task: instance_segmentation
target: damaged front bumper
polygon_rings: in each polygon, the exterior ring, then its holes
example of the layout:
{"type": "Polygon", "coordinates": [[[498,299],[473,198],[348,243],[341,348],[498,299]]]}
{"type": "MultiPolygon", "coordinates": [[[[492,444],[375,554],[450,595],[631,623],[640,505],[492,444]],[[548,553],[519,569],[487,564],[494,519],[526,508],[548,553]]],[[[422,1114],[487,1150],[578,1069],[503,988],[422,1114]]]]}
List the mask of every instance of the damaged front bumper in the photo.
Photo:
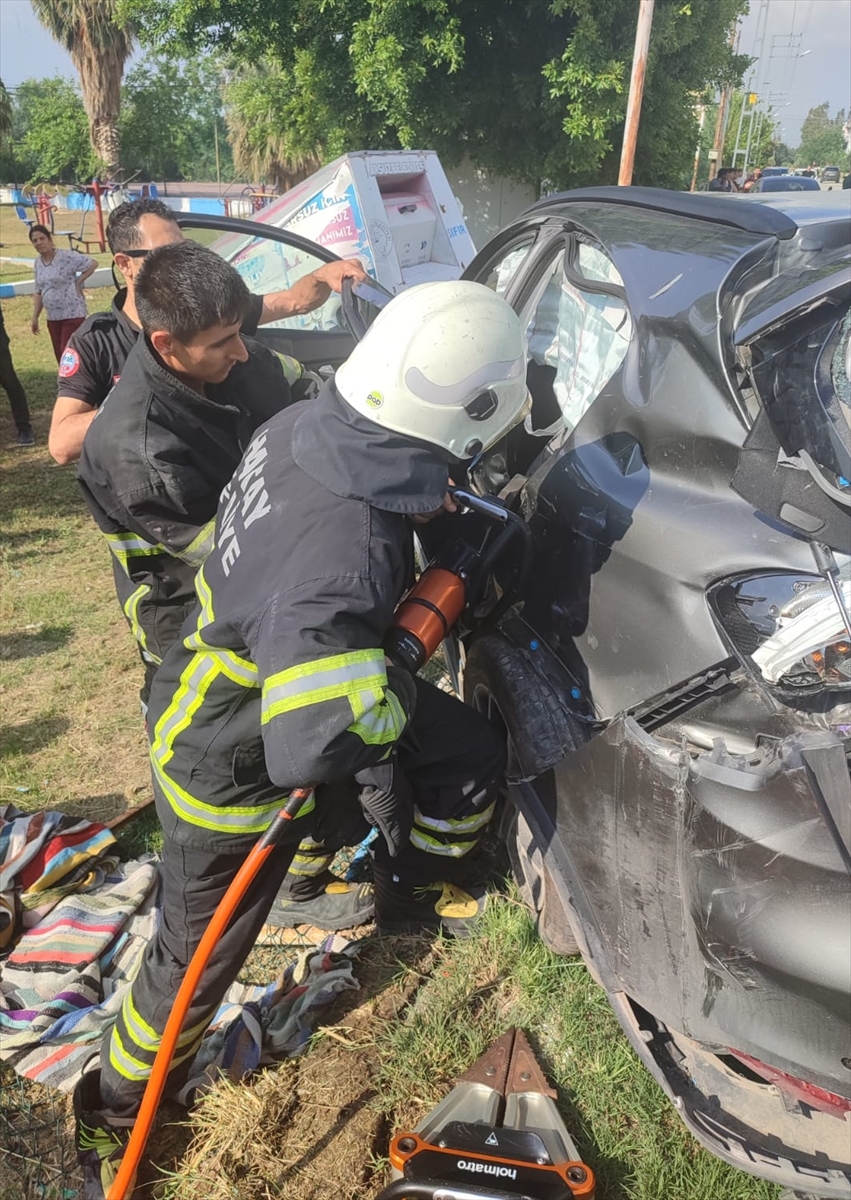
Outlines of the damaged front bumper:
{"type": "Polygon", "coordinates": [[[692,1135],[714,1155],[733,1166],[785,1188],[831,1200],[847,1200],[851,1195],[851,1168],[848,1163],[851,1126],[847,1121],[793,1104],[774,1086],[748,1078],[731,1066],[728,1057],[712,1052],[693,1040],[664,1028],[621,992],[608,998],[633,1048],[667,1095],[692,1135]]]}
{"type": "Polygon", "coordinates": [[[693,1134],[723,1160],[782,1185],[828,1197],[851,1197],[851,1118],[822,1113],[742,1071],[730,1052],[739,1052],[837,1096],[851,1097],[851,876],[847,864],[845,809],[850,799],[843,739],[819,728],[759,744],[750,754],[731,754],[721,740],[705,752],[649,733],[631,716],[621,716],[554,768],[554,801],[542,803],[540,789],[516,783],[514,795],[540,836],[549,869],[569,899],[569,911],[595,976],[603,983],[637,1052],[674,1101],[693,1134]]]}

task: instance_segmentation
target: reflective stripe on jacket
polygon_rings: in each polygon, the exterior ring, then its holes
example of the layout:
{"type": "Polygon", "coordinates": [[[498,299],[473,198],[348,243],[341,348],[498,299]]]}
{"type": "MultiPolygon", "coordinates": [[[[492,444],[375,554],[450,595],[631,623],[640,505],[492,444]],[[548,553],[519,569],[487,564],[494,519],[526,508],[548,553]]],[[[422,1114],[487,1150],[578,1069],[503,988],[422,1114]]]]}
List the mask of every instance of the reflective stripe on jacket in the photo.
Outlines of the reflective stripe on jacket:
{"type": "Polygon", "coordinates": [[[199,604],[158,672],[151,691],[152,764],[160,816],[168,833],[186,844],[209,845],[209,834],[218,833],[223,853],[248,848],[293,787],[345,778],[392,755],[412,711],[415,690],[407,674],[385,664],[382,645],[391,617],[411,575],[411,529],[405,516],[376,509],[364,501],[335,495],[294,463],[291,448],[292,427],[303,405],[295,405],[260,428],[221,500],[216,522],[215,547],[196,580],[199,604]]]}

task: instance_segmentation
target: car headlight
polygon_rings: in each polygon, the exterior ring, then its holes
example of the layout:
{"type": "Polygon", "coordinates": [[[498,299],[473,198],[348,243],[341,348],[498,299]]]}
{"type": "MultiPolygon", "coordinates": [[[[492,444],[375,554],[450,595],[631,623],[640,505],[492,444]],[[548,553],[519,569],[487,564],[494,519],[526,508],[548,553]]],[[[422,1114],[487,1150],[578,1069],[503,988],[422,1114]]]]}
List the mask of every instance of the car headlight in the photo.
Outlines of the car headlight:
{"type": "MultiPolygon", "coordinates": [[[[851,644],[840,609],[828,583],[822,576],[785,573],[741,577],[724,581],[710,590],[709,600],[716,619],[743,661],[774,689],[789,694],[851,687],[851,644]]],[[[839,585],[847,607],[851,608],[851,574],[847,565],[840,574],[839,585]]]]}

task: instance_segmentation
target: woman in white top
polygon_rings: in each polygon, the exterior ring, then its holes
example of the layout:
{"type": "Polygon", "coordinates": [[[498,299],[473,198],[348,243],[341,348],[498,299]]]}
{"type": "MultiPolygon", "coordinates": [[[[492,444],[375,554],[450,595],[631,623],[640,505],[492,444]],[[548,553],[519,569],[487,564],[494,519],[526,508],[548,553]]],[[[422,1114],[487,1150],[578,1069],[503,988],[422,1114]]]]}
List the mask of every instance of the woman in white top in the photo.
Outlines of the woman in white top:
{"type": "Polygon", "coordinates": [[[46,311],[48,327],[57,361],[60,361],[71,333],[84,321],[87,315],[87,308],[83,290],[85,281],[96,270],[97,264],[93,257],[71,250],[56,249],[50,231],[45,226],[37,224],[31,227],[29,237],[39,256],[35,263],[34,307],[31,327],[33,334],[39,334],[39,319],[42,309],[46,311]]]}

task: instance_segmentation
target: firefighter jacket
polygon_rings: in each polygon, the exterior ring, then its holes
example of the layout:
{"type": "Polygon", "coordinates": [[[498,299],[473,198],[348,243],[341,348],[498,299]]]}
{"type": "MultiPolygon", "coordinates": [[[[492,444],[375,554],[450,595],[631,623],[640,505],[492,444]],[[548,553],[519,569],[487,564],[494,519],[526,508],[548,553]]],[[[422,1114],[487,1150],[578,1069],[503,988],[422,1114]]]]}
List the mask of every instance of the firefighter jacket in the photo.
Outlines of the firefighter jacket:
{"type": "Polygon", "coordinates": [[[85,438],[77,476],[88,506],[112,552],[116,588],[120,602],[146,660],[158,664],[179,632],[184,618],[195,602],[194,576],[211,547],[216,508],[221,491],[230,478],[255,430],[292,399],[278,356],[247,338],[248,361],[235,364],[223,384],[209,385],[203,397],[166,369],[145,338],[140,337],[127,359],[120,380],[100,408],[85,438]]]}
{"type": "Polygon", "coordinates": [[[412,577],[412,528],[405,514],[438,508],[446,491],[448,468],[430,450],[415,447],[355,414],[328,383],[317,399],[288,408],[258,431],[220,501],[213,549],[196,580],[200,608],[189,617],[153,681],[149,707],[152,767],[159,816],[167,835],[186,845],[209,847],[212,834],[223,853],[245,851],[267,826],[291,788],[345,778],[391,759],[414,706],[414,685],[407,673],[386,664],[382,645],[394,611],[412,577]]]}

